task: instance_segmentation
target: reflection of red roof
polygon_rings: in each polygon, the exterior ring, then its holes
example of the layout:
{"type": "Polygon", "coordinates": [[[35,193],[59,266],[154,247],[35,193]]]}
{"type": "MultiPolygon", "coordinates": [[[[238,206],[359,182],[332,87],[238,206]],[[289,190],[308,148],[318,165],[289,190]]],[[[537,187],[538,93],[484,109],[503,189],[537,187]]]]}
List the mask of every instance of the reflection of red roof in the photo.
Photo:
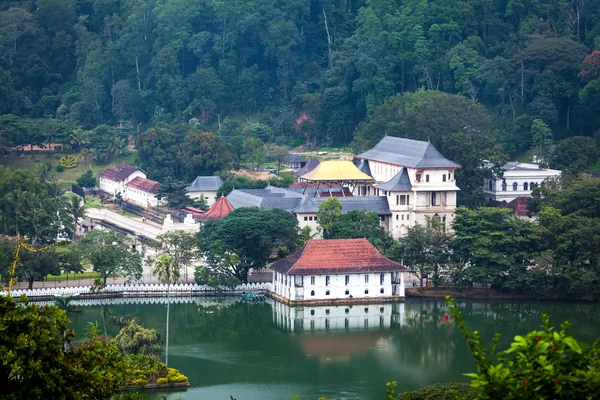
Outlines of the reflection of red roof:
{"type": "Polygon", "coordinates": [[[201,220],[215,219],[219,219],[224,217],[230,212],[234,210],[234,208],[230,202],[222,195],[209,210],[202,215],[201,220]]]}
{"type": "Polygon", "coordinates": [[[275,262],[272,266],[275,271],[289,275],[294,274],[303,275],[332,273],[330,274],[372,272],[392,272],[408,270],[404,266],[381,255],[372,244],[364,239],[348,239],[310,240],[305,246],[286,258],[275,262]]]}
{"type": "Polygon", "coordinates": [[[155,181],[139,177],[135,177],[132,181],[126,183],[126,186],[150,193],[156,193],[160,187],[159,183],[155,181]]]}
{"type": "Polygon", "coordinates": [[[368,352],[370,348],[374,347],[381,337],[375,333],[363,333],[361,334],[353,334],[349,335],[343,334],[315,335],[306,335],[300,336],[300,342],[303,349],[307,356],[320,357],[347,357],[351,356],[364,355],[368,352]]]}
{"type": "Polygon", "coordinates": [[[98,175],[100,177],[114,181],[123,181],[128,177],[134,172],[138,170],[138,168],[127,164],[123,161],[118,168],[112,166],[102,171],[98,175]]]}

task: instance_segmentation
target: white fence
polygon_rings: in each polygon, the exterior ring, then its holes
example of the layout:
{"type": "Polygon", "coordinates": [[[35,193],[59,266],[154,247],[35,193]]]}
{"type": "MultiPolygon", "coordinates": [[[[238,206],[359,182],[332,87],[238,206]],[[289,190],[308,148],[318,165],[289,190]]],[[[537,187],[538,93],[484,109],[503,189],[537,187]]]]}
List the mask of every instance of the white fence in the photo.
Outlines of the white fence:
{"type": "MultiPolygon", "coordinates": [[[[219,297],[210,297],[188,296],[182,297],[176,296],[170,297],[162,296],[160,297],[137,297],[115,298],[93,299],[80,299],[71,301],[69,304],[75,306],[117,305],[140,304],[165,304],[168,302],[172,304],[194,303],[203,307],[226,307],[240,301],[240,297],[235,296],[219,297]]],[[[53,305],[55,301],[49,300],[43,301],[32,301],[33,304],[46,305],[53,305]]]]}
{"type": "MultiPolygon", "coordinates": [[[[178,284],[172,285],[168,288],[163,284],[121,284],[117,285],[107,285],[100,293],[115,293],[119,292],[138,293],[152,292],[165,293],[168,291],[175,294],[185,292],[211,293],[217,291],[216,289],[205,285],[191,284],[178,284]]],[[[19,297],[22,295],[29,297],[52,296],[75,295],[90,292],[91,287],[87,286],[76,286],[72,287],[52,288],[38,288],[30,290],[22,289],[11,291],[11,297],[19,297]]],[[[272,283],[251,283],[249,284],[241,284],[232,289],[221,286],[220,291],[226,292],[239,291],[256,291],[261,290],[272,291],[272,283]]],[[[7,291],[2,291],[0,295],[7,295],[7,291]]]]}

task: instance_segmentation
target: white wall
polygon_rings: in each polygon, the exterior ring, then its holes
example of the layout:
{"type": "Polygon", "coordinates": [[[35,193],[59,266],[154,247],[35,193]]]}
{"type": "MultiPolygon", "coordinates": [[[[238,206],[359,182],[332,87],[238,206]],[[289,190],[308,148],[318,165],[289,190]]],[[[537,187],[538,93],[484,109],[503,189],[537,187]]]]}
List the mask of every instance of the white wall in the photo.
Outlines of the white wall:
{"type": "Polygon", "coordinates": [[[123,195],[126,200],[130,202],[134,203],[146,208],[150,206],[151,207],[156,207],[158,204],[158,200],[154,193],[146,192],[138,189],[125,186],[126,191],[123,195]]]}
{"type": "Polygon", "coordinates": [[[510,202],[518,197],[530,197],[532,192],[531,183],[535,185],[540,185],[547,179],[557,177],[561,171],[548,169],[524,170],[505,171],[503,179],[492,180],[492,189],[489,188],[489,180],[484,181],[484,191],[486,198],[494,200],[510,202]],[[501,190],[503,181],[506,182],[506,191],[501,190]],[[513,183],[517,183],[517,191],[513,189],[513,183]],[[527,190],[523,189],[526,182],[528,185],[527,190]]]}
{"type": "Polygon", "coordinates": [[[211,206],[216,202],[217,198],[217,191],[188,191],[187,196],[193,199],[196,199],[202,197],[200,196],[204,196],[206,204],[210,207],[211,206]]]}
{"type": "Polygon", "coordinates": [[[294,275],[285,275],[274,271],[274,291],[278,295],[291,300],[320,300],[345,299],[350,297],[355,298],[368,298],[392,296],[392,272],[383,273],[384,279],[383,285],[380,282],[380,273],[353,274],[311,275],[296,276],[294,275]],[[302,278],[302,286],[298,287],[294,286],[296,281],[300,282],[302,278]],[[348,285],[344,284],[346,275],[350,277],[348,285]],[[326,276],[330,278],[329,285],[326,284],[326,276]],[[368,276],[368,282],[365,281],[365,276],[368,276]],[[314,285],[311,279],[314,277],[314,285]]]}
{"type": "Polygon", "coordinates": [[[301,229],[308,225],[311,229],[311,234],[318,234],[313,238],[318,239],[322,238],[322,234],[319,231],[319,226],[317,217],[315,213],[304,213],[302,214],[297,214],[295,215],[298,221],[299,228],[301,229]]]}

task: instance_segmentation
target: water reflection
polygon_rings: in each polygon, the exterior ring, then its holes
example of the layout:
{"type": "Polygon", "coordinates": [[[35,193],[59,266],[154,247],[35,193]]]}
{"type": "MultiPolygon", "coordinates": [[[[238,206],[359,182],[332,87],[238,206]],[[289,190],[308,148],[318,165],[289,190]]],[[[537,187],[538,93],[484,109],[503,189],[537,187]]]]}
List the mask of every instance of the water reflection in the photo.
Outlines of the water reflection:
{"type": "MultiPolygon", "coordinates": [[[[303,307],[290,307],[279,303],[249,304],[230,297],[223,299],[192,297],[171,298],[169,349],[169,363],[189,377],[193,387],[186,392],[168,396],[172,399],[238,398],[251,399],[280,399],[293,395],[309,398],[384,399],[386,381],[399,380],[399,390],[409,390],[428,383],[466,380],[462,374],[475,370],[472,358],[458,329],[443,319],[448,310],[443,301],[413,301],[395,304],[303,307]]],[[[516,335],[539,327],[542,312],[551,314],[556,325],[568,318],[574,325],[570,333],[587,342],[600,335],[600,310],[594,304],[519,302],[468,302],[460,303],[467,323],[473,329],[477,329],[489,345],[495,332],[503,333],[503,347],[516,335]]],[[[145,327],[157,329],[164,336],[167,304],[159,298],[117,299],[93,303],[80,303],[83,313],[73,316],[73,327],[80,333],[87,322],[102,322],[102,307],[114,316],[132,315],[140,319],[145,327]]],[[[108,325],[108,336],[116,336],[116,328],[108,325]]],[[[152,394],[157,400],[161,393],[152,394]]]]}

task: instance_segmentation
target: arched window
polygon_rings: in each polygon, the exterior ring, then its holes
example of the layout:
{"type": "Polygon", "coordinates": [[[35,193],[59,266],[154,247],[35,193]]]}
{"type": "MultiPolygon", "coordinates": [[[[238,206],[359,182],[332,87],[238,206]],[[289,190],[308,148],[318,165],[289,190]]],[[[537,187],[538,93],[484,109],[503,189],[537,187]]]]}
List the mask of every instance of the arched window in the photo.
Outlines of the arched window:
{"type": "Polygon", "coordinates": [[[345,278],[345,284],[346,286],[349,285],[349,275],[346,275],[345,278]]]}
{"type": "Polygon", "coordinates": [[[345,295],[349,295],[349,291],[347,288],[345,291],[345,295]]]}
{"type": "Polygon", "coordinates": [[[503,181],[502,184],[502,191],[506,191],[507,189],[507,185],[505,181],[503,181]]]}
{"type": "Polygon", "coordinates": [[[488,187],[489,191],[492,191],[493,189],[493,181],[490,179],[488,183],[488,187]]]}
{"type": "Polygon", "coordinates": [[[311,290],[310,295],[313,296],[315,295],[315,291],[313,290],[311,290]]]}
{"type": "Polygon", "coordinates": [[[380,293],[383,294],[384,292],[384,288],[380,288],[380,293]]]}
{"type": "Polygon", "coordinates": [[[523,185],[523,188],[526,192],[528,189],[528,184],[526,181],[523,185]]]}
{"type": "Polygon", "coordinates": [[[530,182],[530,190],[533,190],[535,186],[535,183],[534,182],[530,182]]]}
{"type": "Polygon", "coordinates": [[[326,292],[326,296],[329,296],[330,295],[330,291],[328,289],[326,292]]]}
{"type": "Polygon", "coordinates": [[[513,191],[517,191],[518,189],[518,185],[515,181],[515,183],[513,183],[513,191]]]}

